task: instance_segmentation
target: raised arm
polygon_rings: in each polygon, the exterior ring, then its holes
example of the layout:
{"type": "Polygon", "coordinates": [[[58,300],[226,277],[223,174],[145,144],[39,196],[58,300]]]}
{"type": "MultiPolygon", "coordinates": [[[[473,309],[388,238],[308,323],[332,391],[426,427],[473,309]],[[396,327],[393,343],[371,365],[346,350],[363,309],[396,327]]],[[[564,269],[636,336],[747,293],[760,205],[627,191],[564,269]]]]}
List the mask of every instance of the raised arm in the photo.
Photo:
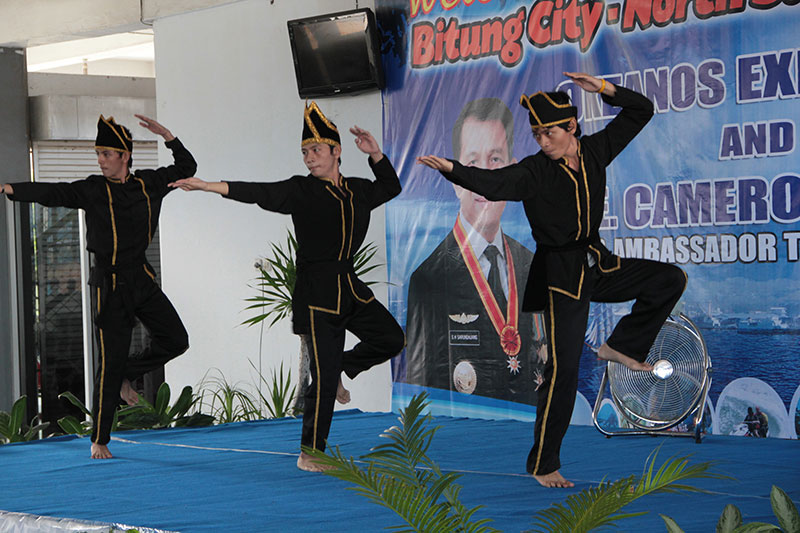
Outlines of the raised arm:
{"type": "Polygon", "coordinates": [[[377,142],[369,131],[363,129],[357,126],[350,127],[350,132],[356,137],[354,141],[359,150],[369,155],[370,159],[373,164],[379,162],[384,156],[377,142]]]}
{"type": "Polygon", "coordinates": [[[136,114],[135,117],[140,120],[139,124],[155,134],[161,136],[164,140],[168,148],[172,151],[174,163],[166,167],[161,167],[155,170],[155,174],[161,181],[163,185],[176,180],[193,176],[197,170],[197,163],[191,154],[184,146],[178,138],[171,133],[171,131],[155,120],[143,115],[136,114]]]}
{"type": "Polygon", "coordinates": [[[140,120],[139,124],[153,133],[163,137],[166,142],[170,142],[176,138],[167,128],[155,120],[144,115],[138,114],[133,115],[140,120]]]}
{"type": "Polygon", "coordinates": [[[0,184],[0,194],[13,195],[14,193],[13,186],[10,184],[0,184]]]}
{"type": "Polygon", "coordinates": [[[395,170],[388,158],[382,152],[377,142],[370,132],[354,125],[349,131],[355,136],[355,144],[360,151],[369,155],[369,164],[376,178],[372,185],[372,199],[371,203],[372,209],[388,201],[398,195],[401,191],[400,182],[395,170]]]}
{"type": "Polygon", "coordinates": [[[617,115],[603,130],[586,138],[590,142],[596,142],[607,165],[625,148],[650,120],[654,113],[654,107],[651,101],[642,94],[584,74],[565,73],[580,87],[587,91],[600,93],[604,101],[610,105],[623,107],[617,115]]]}
{"type": "Polygon", "coordinates": [[[595,77],[585,73],[568,72],[564,72],[564,75],[571,79],[576,85],[585,91],[599,93],[606,96],[613,97],[616,93],[616,86],[600,78],[595,77]]]}

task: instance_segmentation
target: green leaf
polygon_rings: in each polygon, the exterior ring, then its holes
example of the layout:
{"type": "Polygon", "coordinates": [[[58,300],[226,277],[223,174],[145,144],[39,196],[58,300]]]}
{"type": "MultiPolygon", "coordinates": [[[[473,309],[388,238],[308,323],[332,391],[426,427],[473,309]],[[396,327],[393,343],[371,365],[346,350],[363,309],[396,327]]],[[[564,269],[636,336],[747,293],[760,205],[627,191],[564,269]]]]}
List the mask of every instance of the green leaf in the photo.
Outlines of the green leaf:
{"type": "Polygon", "coordinates": [[[192,387],[187,385],[182,389],[181,393],[172,408],[168,409],[167,414],[168,420],[172,421],[185,415],[191,407],[193,403],[192,392],[192,387]]]}
{"type": "Polygon", "coordinates": [[[160,385],[156,395],[155,408],[155,412],[159,415],[166,414],[171,394],[169,385],[165,382],[160,385]]]}
{"type": "Polygon", "coordinates": [[[125,412],[119,411],[119,418],[118,427],[120,430],[141,429],[151,429],[163,427],[162,422],[162,417],[150,407],[137,405],[125,412]]]}
{"type": "Polygon", "coordinates": [[[796,507],[792,501],[784,491],[778,487],[773,485],[771,490],[770,497],[772,508],[780,526],[785,532],[800,532],[800,516],[796,507]]]}
{"type": "Polygon", "coordinates": [[[10,440],[10,429],[9,431],[10,423],[10,415],[6,412],[0,410],[0,436],[2,436],[4,441],[10,440]]]}
{"type": "Polygon", "coordinates": [[[58,424],[61,428],[64,433],[68,435],[70,434],[83,435],[86,433],[86,429],[82,423],[77,420],[77,418],[71,415],[58,419],[58,424]]]}
{"type": "Polygon", "coordinates": [[[776,532],[780,533],[781,529],[774,525],[765,523],[756,522],[752,522],[741,526],[735,530],[734,529],[735,533],[771,533],[776,532]]]}
{"type": "Polygon", "coordinates": [[[24,422],[26,408],[27,406],[27,398],[23,394],[14,404],[11,409],[8,431],[11,436],[19,435],[24,422]]]}
{"type": "Polygon", "coordinates": [[[210,415],[199,413],[193,413],[192,415],[179,418],[175,421],[175,427],[205,427],[213,425],[215,421],[214,417],[210,415]]]}
{"type": "Polygon", "coordinates": [[[22,441],[27,442],[33,440],[38,437],[39,432],[45,430],[50,424],[50,422],[43,422],[34,425],[27,430],[22,436],[22,441]]]}
{"type": "Polygon", "coordinates": [[[730,533],[742,525],[742,518],[741,513],[737,507],[731,504],[727,504],[724,508],[716,527],[716,533],[730,533]]]}
{"type": "Polygon", "coordinates": [[[58,398],[67,400],[73,405],[79,409],[88,417],[91,418],[91,413],[84,403],[80,400],[72,393],[68,391],[66,391],[58,395],[58,398]]]}

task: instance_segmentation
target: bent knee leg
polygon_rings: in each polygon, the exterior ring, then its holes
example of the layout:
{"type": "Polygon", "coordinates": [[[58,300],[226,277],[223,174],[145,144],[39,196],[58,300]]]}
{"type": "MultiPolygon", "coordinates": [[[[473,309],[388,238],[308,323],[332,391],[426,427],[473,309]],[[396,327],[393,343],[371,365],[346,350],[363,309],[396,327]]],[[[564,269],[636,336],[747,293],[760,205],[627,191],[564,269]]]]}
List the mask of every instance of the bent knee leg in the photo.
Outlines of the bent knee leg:
{"type": "Polygon", "coordinates": [[[684,291],[688,282],[688,277],[684,270],[677,266],[669,264],[665,274],[668,286],[673,288],[676,295],[680,296],[684,291]]]}
{"type": "Polygon", "coordinates": [[[187,351],[189,347],[189,341],[188,334],[184,327],[180,330],[175,332],[165,339],[161,339],[160,342],[162,349],[173,357],[176,357],[181,355],[187,351]]]}
{"type": "Polygon", "coordinates": [[[658,263],[658,269],[653,275],[650,289],[660,293],[669,293],[679,297],[685,289],[687,282],[687,276],[684,270],[674,264],[658,263]]]}
{"type": "Polygon", "coordinates": [[[398,325],[392,332],[387,339],[387,352],[393,357],[401,352],[405,346],[406,342],[405,335],[401,327],[398,325]]]}

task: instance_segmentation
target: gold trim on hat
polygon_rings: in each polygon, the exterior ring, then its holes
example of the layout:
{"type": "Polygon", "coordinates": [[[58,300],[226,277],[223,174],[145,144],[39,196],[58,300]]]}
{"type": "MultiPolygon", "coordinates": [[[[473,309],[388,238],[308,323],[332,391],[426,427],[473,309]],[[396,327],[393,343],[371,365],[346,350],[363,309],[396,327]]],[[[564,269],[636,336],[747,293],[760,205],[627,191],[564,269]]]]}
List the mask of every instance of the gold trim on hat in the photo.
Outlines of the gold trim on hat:
{"type": "Polygon", "coordinates": [[[317,135],[315,138],[309,138],[301,141],[301,147],[304,147],[310,144],[318,144],[316,143],[327,144],[333,146],[340,146],[340,144],[332,140],[325,138],[319,137],[316,131],[313,130],[311,131],[317,135]]]}
{"type": "Polygon", "coordinates": [[[331,122],[326,117],[318,106],[315,101],[312,101],[310,105],[306,104],[306,114],[309,115],[311,110],[316,110],[320,117],[323,122],[331,129],[339,134],[337,127],[331,122]]]}
{"type": "Polygon", "coordinates": [[[565,104],[558,104],[546,93],[542,91],[540,91],[533,95],[535,96],[540,94],[542,95],[547,99],[550,104],[555,107],[561,109],[569,107],[571,107],[571,104],[569,102],[565,104]]]}
{"type": "MultiPolygon", "coordinates": [[[[573,118],[576,118],[574,117],[568,117],[568,118],[544,124],[535,124],[531,125],[531,129],[534,130],[538,128],[547,127],[549,127],[567,122],[573,118]]],[[[537,121],[539,120],[534,113],[534,117],[535,117],[537,121]]]]}
{"type": "Polygon", "coordinates": [[[128,150],[124,150],[120,148],[114,147],[103,146],[95,145],[94,149],[99,150],[109,150],[118,152],[122,153],[131,152],[128,150]]]}
{"type": "MultiPolygon", "coordinates": [[[[120,140],[123,146],[129,146],[123,138],[123,134],[126,139],[131,142],[131,149],[132,147],[132,139],[126,134],[124,129],[121,129],[122,135],[120,133],[117,129],[118,125],[114,120],[113,116],[110,116],[107,120],[101,113],[100,120],[110,127],[114,133],[120,140]]],[[[115,149],[118,151],[133,151],[131,150],[125,150],[115,149]]]]}
{"type": "Polygon", "coordinates": [[[339,134],[337,127],[326,117],[318,106],[315,101],[311,101],[311,103],[306,102],[304,114],[304,119],[309,128],[314,136],[314,139],[306,139],[301,142],[301,146],[305,146],[314,143],[321,143],[328,144],[332,146],[340,146],[340,143],[333,140],[321,137],[311,118],[311,113],[316,111],[319,117],[325,125],[333,131],[339,134]]]}
{"type": "Polygon", "coordinates": [[[520,100],[520,104],[524,103],[538,124],[536,125],[531,125],[531,128],[548,127],[566,122],[567,122],[572,118],[577,118],[571,116],[567,118],[547,123],[543,123],[534,110],[529,98],[535,97],[538,95],[542,95],[552,106],[558,109],[570,108],[572,103],[558,104],[546,93],[541,90],[530,97],[524,94],[521,95],[520,100]]]}

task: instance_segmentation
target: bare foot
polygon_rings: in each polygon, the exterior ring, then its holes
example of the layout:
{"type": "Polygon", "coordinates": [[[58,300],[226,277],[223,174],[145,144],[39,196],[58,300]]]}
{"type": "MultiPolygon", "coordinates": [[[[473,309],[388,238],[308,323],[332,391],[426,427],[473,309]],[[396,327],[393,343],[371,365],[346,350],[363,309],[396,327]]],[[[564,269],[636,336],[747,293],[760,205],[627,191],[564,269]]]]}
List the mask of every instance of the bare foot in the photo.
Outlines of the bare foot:
{"type": "Polygon", "coordinates": [[[302,470],[312,472],[321,472],[327,470],[333,469],[334,467],[329,465],[325,465],[321,464],[315,460],[312,456],[302,451],[298,458],[297,463],[297,467],[302,470]]]}
{"type": "Polygon", "coordinates": [[[606,344],[604,343],[597,352],[597,356],[601,359],[608,361],[613,361],[622,364],[631,370],[642,371],[652,371],[653,369],[652,365],[640,362],[618,351],[611,348],[606,344]]]}
{"type": "Polygon", "coordinates": [[[128,379],[124,379],[121,386],[120,393],[121,398],[129,405],[136,405],[139,401],[139,395],[133,388],[130,381],[128,379]]]}
{"type": "Polygon", "coordinates": [[[336,399],[339,403],[344,404],[348,404],[351,400],[351,396],[349,390],[345,389],[343,385],[342,378],[340,378],[337,389],[336,399]]]}
{"type": "Polygon", "coordinates": [[[113,457],[107,446],[95,443],[91,443],[91,458],[96,459],[108,459],[113,457]]]}
{"type": "Polygon", "coordinates": [[[574,483],[564,478],[558,470],[548,474],[542,475],[532,475],[542,486],[549,488],[570,488],[574,487],[574,483]]]}

